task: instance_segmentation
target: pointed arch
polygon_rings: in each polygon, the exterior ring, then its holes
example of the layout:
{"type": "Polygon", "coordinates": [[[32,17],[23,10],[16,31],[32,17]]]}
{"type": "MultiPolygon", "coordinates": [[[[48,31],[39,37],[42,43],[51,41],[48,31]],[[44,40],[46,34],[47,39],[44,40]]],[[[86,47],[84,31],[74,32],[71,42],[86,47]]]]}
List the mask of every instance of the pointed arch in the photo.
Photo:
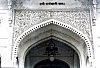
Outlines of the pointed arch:
{"type": "MultiPolygon", "coordinates": [[[[30,28],[20,35],[17,39],[13,47],[13,50],[12,57],[15,61],[18,54],[18,49],[19,45],[23,39],[31,33],[37,30],[50,24],[53,24],[64,28],[68,30],[69,30],[77,35],[82,39],[83,39],[85,43],[88,50],[88,53],[89,59],[93,59],[93,55],[92,46],[87,36],[82,33],[82,32],[71,26],[62,22],[52,19],[47,21],[46,21],[36,25],[30,28]]],[[[92,62],[91,60],[90,62],[92,62]]]]}

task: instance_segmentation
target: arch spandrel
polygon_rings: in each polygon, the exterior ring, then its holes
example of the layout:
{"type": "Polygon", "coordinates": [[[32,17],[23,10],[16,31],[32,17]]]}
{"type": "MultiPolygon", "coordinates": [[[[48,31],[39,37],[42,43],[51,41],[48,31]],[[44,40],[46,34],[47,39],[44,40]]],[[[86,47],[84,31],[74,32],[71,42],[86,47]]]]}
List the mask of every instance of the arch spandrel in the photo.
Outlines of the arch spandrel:
{"type": "MultiPolygon", "coordinates": [[[[48,26],[46,25],[52,24],[56,25],[60,27],[64,27],[63,28],[68,30],[76,34],[76,36],[79,36],[80,38],[80,39],[84,40],[85,43],[88,50],[86,51],[88,51],[88,55],[90,58],[91,60],[92,58],[93,57],[92,53],[93,55],[92,51],[92,47],[90,42],[87,36],[85,35],[81,32],[75,28],[74,28],[71,26],[67,24],[60,22],[56,20],[50,19],[52,20],[49,20],[45,22],[43,22],[39,24],[34,26],[23,33],[18,37],[13,48],[13,56],[12,54],[13,59],[17,59],[15,58],[19,55],[17,54],[18,52],[18,48],[20,44],[23,40],[24,39],[31,33],[33,32],[33,33],[38,30],[42,28],[43,27],[48,26]]],[[[91,61],[91,62],[92,62],[93,61],[91,61]]]]}
{"type": "Polygon", "coordinates": [[[39,23],[47,21],[52,19],[60,21],[66,24],[70,25],[80,31],[84,34],[86,34],[90,39],[91,35],[91,31],[90,26],[91,28],[90,12],[88,9],[64,9],[66,10],[62,9],[64,10],[60,9],[62,10],[15,10],[15,17],[14,32],[13,37],[13,41],[14,43],[19,36],[20,35],[28,29],[34,26],[35,25],[39,24],[39,23]]]}

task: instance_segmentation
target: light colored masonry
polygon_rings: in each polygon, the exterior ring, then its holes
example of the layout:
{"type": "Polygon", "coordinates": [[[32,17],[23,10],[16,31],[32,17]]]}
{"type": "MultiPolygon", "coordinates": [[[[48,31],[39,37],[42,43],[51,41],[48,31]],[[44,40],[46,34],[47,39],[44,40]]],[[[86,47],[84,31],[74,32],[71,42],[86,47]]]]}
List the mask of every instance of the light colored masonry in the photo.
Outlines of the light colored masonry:
{"type": "MultiPolygon", "coordinates": [[[[50,40],[50,36],[51,34],[53,35],[53,39],[56,40],[56,43],[63,42],[59,44],[61,44],[66,43],[70,48],[68,49],[73,50],[73,55],[72,55],[68,53],[69,55],[73,56],[71,57],[59,58],[59,56],[56,57],[58,59],[64,61],[68,64],[70,68],[99,68],[100,66],[99,67],[100,54],[99,56],[100,48],[100,30],[99,32],[100,26],[100,1],[98,0],[37,0],[4,0],[0,0],[0,46],[0,57],[1,57],[0,61],[0,66],[1,68],[5,67],[20,68],[35,68],[33,67],[41,61],[38,60],[44,60],[48,57],[44,57],[40,54],[45,51],[44,50],[42,47],[39,49],[34,50],[34,48],[40,46],[40,44],[44,44],[43,42],[50,40]],[[42,56],[43,58],[38,58],[35,56],[33,56],[37,53],[32,54],[33,52],[37,52],[37,50],[38,50],[37,56],[38,55],[42,56]],[[36,59],[32,58],[35,57],[36,59]],[[29,54],[30,51],[31,54],[29,54]],[[77,61],[77,63],[74,62],[77,61]],[[32,55],[33,57],[30,56],[32,55]],[[32,50],[33,47],[33,51],[32,50]]],[[[65,51],[67,52],[67,50],[64,50],[64,48],[66,46],[62,46],[60,52],[63,54],[59,55],[67,54],[62,52],[65,51]]],[[[44,48],[46,48],[45,45],[44,48]]]]}

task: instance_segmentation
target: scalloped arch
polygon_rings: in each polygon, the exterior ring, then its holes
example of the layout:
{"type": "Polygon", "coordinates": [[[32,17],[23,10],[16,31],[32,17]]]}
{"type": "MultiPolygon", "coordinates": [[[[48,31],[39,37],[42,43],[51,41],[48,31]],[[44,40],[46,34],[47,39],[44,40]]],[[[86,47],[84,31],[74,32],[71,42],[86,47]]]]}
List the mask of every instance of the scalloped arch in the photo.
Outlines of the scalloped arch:
{"type": "MultiPolygon", "coordinates": [[[[39,29],[50,24],[54,24],[69,30],[75,33],[82,39],[83,39],[86,44],[88,51],[88,55],[90,58],[91,60],[93,58],[93,52],[92,54],[93,50],[92,52],[92,46],[87,36],[85,35],[80,31],[70,25],[66,24],[56,20],[52,19],[47,21],[46,21],[36,25],[30,28],[20,35],[17,39],[13,47],[13,49],[12,58],[15,59],[17,57],[18,49],[20,43],[26,36],[35,31],[38,29],[39,29]]],[[[92,62],[93,61],[91,61],[91,62],[92,62]]]]}

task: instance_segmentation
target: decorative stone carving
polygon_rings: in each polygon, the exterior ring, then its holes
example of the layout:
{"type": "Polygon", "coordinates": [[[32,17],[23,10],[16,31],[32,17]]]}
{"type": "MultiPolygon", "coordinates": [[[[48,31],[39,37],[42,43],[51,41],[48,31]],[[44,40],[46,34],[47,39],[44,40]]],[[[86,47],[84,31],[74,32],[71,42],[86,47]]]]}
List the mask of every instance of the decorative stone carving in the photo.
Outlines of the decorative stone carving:
{"type": "Polygon", "coordinates": [[[90,38],[90,33],[91,35],[90,31],[91,33],[90,28],[90,14],[89,10],[44,10],[46,11],[42,10],[15,10],[15,20],[14,29],[14,33],[13,38],[14,36],[14,40],[15,42],[18,36],[19,36],[25,31],[31,27],[35,25],[48,20],[53,19],[57,20],[66,24],[68,24],[77,29],[85,34],[90,38]]]}
{"type": "Polygon", "coordinates": [[[97,9],[96,11],[97,7],[97,3],[96,0],[93,0],[93,8],[92,9],[93,13],[92,11],[93,15],[92,22],[93,26],[96,26],[96,15],[97,9]]]}
{"type": "MultiPolygon", "coordinates": [[[[53,19],[50,19],[50,20],[43,22],[37,25],[33,25],[35,26],[31,28],[30,26],[30,29],[26,30],[23,34],[22,33],[20,37],[18,37],[18,38],[15,42],[14,46],[13,47],[13,51],[12,56],[14,61],[16,62],[16,58],[18,55],[18,49],[21,42],[26,36],[40,28],[41,28],[50,24],[54,24],[60,26],[73,32],[78,35],[81,39],[83,39],[85,43],[88,50],[88,55],[90,58],[91,59],[93,58],[93,53],[92,46],[90,42],[88,37],[84,35],[84,34],[73,27],[67,24],[57,21],[53,19]]],[[[92,61],[90,59],[90,61],[91,63],[92,61]]]]}

